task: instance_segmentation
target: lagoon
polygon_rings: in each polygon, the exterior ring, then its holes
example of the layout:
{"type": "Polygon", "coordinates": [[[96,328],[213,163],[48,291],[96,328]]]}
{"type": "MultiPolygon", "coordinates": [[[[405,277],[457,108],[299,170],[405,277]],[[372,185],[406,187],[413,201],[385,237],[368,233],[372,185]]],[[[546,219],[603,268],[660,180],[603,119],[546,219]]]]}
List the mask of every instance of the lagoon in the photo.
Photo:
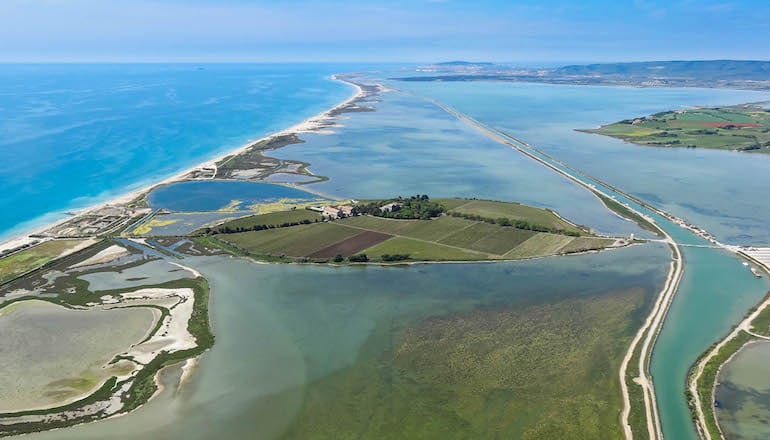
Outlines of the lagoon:
{"type": "Polygon", "coordinates": [[[770,217],[770,205],[756,195],[756,188],[770,187],[770,155],[708,150],[642,147],[607,137],[573,131],[661,111],[701,105],[706,106],[723,105],[770,100],[770,92],[688,88],[647,88],[555,85],[499,82],[452,82],[442,83],[394,82],[393,86],[409,90],[419,96],[435,99],[483,122],[524,140],[574,167],[603,180],[666,211],[706,228],[721,241],[733,244],[770,245],[770,230],[766,226],[766,219],[770,217]]]}
{"type": "MultiPolygon", "coordinates": [[[[410,368],[396,357],[378,361],[398,341],[415,341],[427,325],[453,323],[451,328],[474,322],[473,317],[488,319],[507,315],[510,321],[490,334],[492,340],[505,329],[528,325],[525,317],[511,312],[556,313],[551,304],[578,304],[588,322],[592,303],[610,308],[623,304],[631,305],[635,311],[620,321],[610,352],[620,357],[665,276],[666,267],[659,264],[668,252],[662,245],[645,245],[596,254],[497,264],[449,264],[402,267],[327,267],[259,264],[227,257],[187,257],[184,262],[202,272],[210,281],[213,293],[211,310],[217,343],[202,359],[195,375],[180,392],[171,388],[133,414],[121,418],[25,437],[44,440],[132,439],[141,436],[166,439],[302,438],[308,427],[317,426],[317,438],[336,438],[365,429],[374,437],[384,427],[394,438],[415,432],[407,425],[396,423],[381,425],[374,420],[350,418],[345,408],[358,407],[362,416],[376,408],[383,408],[382,418],[398,416],[400,407],[417,398],[436,412],[421,415],[452,427],[447,410],[458,405],[467,407],[461,414],[476,429],[485,429],[484,415],[470,410],[474,400],[462,393],[451,396],[441,386],[445,373],[413,384],[375,390],[382,377],[371,369],[377,365],[396,374],[398,368],[410,368]],[[349,388],[367,385],[369,391],[386,394],[357,394],[349,388]],[[334,427],[314,425],[320,417],[338,422],[334,427]],[[420,398],[404,392],[420,392],[420,398]],[[383,407],[381,397],[391,403],[383,407]]],[[[595,347],[591,377],[616,378],[617,363],[608,363],[604,348],[595,347]]],[[[620,402],[616,388],[576,388],[568,388],[599,402],[620,402]]],[[[515,408],[519,399],[502,399],[492,393],[488,395],[489,412],[515,408]]],[[[604,417],[611,424],[618,423],[614,406],[592,406],[592,417],[604,417]]],[[[549,369],[531,370],[537,382],[568,367],[568,363],[553,362],[549,369]]],[[[533,419],[508,415],[499,420],[519,420],[503,429],[513,433],[524,426],[537,426],[533,419]]],[[[586,405],[586,398],[559,403],[560,408],[586,405]]],[[[569,326],[573,335],[583,334],[578,320],[569,326]]],[[[469,426],[457,428],[455,439],[470,433],[469,426]]],[[[561,341],[555,333],[536,343],[561,341]]],[[[563,340],[558,347],[575,346],[575,341],[563,340]]],[[[537,315],[545,324],[552,314],[537,315]]],[[[543,424],[553,418],[544,413],[543,424]]],[[[525,386],[516,392],[527,393],[525,386]]]]}
{"type": "Polygon", "coordinates": [[[267,204],[277,202],[283,199],[292,199],[315,200],[320,196],[299,189],[281,185],[255,182],[216,180],[188,181],[172,183],[158,187],[149,193],[148,200],[151,208],[187,212],[216,211],[232,211],[247,210],[249,206],[260,204],[267,204]]]}

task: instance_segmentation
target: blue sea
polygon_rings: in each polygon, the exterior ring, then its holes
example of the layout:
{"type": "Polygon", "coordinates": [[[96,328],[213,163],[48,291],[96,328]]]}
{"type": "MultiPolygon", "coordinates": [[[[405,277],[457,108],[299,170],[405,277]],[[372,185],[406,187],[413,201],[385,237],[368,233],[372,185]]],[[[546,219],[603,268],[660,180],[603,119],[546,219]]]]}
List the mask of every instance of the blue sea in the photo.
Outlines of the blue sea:
{"type": "Polygon", "coordinates": [[[66,216],[64,212],[107,200],[130,190],[139,188],[255,139],[299,122],[347,98],[352,92],[351,87],[330,79],[331,74],[359,69],[354,65],[294,64],[223,65],[93,64],[0,64],[0,170],[0,240],[66,216]]]}

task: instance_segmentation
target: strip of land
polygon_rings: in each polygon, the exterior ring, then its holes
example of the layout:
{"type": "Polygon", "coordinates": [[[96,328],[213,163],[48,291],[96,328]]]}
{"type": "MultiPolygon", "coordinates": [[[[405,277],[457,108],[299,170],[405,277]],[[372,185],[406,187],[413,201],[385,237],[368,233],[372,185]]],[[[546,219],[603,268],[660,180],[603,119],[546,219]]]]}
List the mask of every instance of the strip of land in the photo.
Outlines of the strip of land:
{"type": "Polygon", "coordinates": [[[643,146],[717,149],[761,153],[770,153],[770,111],[759,105],[751,104],[714,108],[699,108],[669,111],[617,122],[594,129],[578,130],[584,132],[605,135],[643,146]]]}
{"type": "MultiPolygon", "coordinates": [[[[247,255],[260,259],[324,263],[401,262],[511,260],[577,253],[627,245],[624,239],[597,236],[570,223],[551,211],[519,204],[495,201],[458,199],[437,199],[431,202],[440,207],[433,217],[424,218],[423,211],[411,213],[408,218],[395,218],[393,213],[375,215],[356,212],[360,205],[352,205],[351,210],[356,213],[346,218],[325,219],[315,212],[298,210],[249,217],[229,222],[208,231],[202,239],[210,244],[225,243],[247,255]]],[[[370,202],[366,205],[374,212],[396,203],[393,199],[370,202]]]]}
{"type": "MultiPolygon", "coordinates": [[[[278,148],[292,142],[298,134],[312,132],[324,132],[335,126],[334,119],[344,112],[366,111],[367,107],[363,103],[381,90],[381,86],[360,84],[350,75],[335,75],[333,79],[344,82],[354,88],[354,92],[348,99],[333,107],[282,131],[248,143],[232,151],[180,172],[172,176],[138,190],[129,192],[111,200],[73,212],[70,217],[40,227],[0,243],[0,257],[4,257],[54,238],[81,238],[116,235],[138,222],[154,214],[146,205],[146,195],[159,186],[186,180],[209,179],[217,177],[219,164],[224,164],[228,170],[225,176],[236,177],[230,174],[240,171],[248,174],[252,169],[249,165],[249,157],[255,155],[261,156],[264,150],[278,148]]],[[[274,163],[266,163],[257,167],[257,175],[240,177],[264,179],[275,173],[292,173],[300,175],[310,175],[303,162],[281,161],[274,163]]]]}

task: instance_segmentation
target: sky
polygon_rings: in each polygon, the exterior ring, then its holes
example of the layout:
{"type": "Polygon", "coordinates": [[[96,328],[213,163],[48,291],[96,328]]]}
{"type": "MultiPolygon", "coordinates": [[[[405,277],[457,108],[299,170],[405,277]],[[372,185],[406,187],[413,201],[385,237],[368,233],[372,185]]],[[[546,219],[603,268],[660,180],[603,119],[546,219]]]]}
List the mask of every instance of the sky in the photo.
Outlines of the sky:
{"type": "Polygon", "coordinates": [[[429,62],[452,60],[488,61],[527,64],[610,61],[689,59],[770,59],[770,2],[763,0],[469,0],[359,0],[355,1],[285,0],[0,0],[0,62],[31,61],[37,62],[162,61],[217,62],[429,62]]]}

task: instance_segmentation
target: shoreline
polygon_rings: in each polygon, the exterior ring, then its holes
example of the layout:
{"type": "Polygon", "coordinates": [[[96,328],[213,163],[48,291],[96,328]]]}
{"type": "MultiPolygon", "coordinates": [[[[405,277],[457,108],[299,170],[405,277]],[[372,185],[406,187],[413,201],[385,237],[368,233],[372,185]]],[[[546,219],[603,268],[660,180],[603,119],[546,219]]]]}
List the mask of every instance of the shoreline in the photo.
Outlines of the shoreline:
{"type": "MultiPolygon", "coordinates": [[[[33,237],[74,218],[109,206],[126,204],[151,191],[160,186],[186,180],[186,176],[198,169],[214,166],[227,157],[240,154],[248,150],[255,144],[282,135],[309,133],[322,131],[326,127],[323,123],[328,120],[336,118],[334,112],[352,103],[365,95],[364,89],[356,83],[346,80],[338,74],[334,74],[329,78],[333,81],[338,81],[348,85],[354,89],[352,94],[346,99],[323,111],[287,128],[248,142],[236,148],[182,170],[170,176],[138,189],[126,192],[103,202],[75,210],[65,211],[66,217],[31,229],[4,239],[0,239],[0,252],[31,244],[36,241],[45,241],[50,240],[33,237]]],[[[54,214],[54,212],[44,214],[40,218],[54,214]]]]}

